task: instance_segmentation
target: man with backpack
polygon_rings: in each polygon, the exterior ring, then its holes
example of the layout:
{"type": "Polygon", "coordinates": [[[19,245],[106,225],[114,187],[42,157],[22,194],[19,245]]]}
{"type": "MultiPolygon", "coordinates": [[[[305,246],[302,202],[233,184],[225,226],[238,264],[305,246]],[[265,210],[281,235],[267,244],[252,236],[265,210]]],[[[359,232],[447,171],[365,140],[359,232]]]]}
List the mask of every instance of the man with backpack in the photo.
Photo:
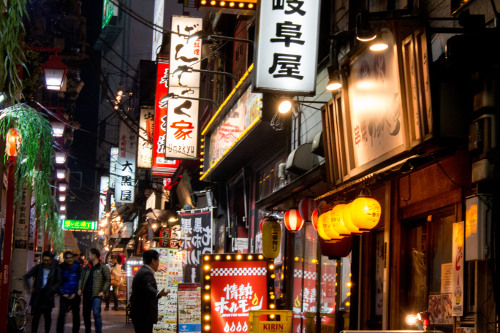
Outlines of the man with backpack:
{"type": "Polygon", "coordinates": [[[100,261],[100,251],[95,248],[89,249],[88,263],[82,270],[81,276],[78,285],[78,295],[83,297],[83,314],[86,333],[91,333],[91,319],[90,314],[93,312],[96,333],[102,333],[101,305],[102,299],[109,288],[111,279],[110,272],[107,266],[100,261]]]}

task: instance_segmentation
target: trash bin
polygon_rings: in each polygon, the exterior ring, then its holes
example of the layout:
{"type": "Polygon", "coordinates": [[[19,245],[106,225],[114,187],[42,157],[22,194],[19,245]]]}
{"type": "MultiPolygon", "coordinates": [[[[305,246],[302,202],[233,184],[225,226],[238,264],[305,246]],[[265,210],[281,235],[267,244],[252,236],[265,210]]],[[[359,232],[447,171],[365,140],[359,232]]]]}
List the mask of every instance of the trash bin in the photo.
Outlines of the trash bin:
{"type": "Polygon", "coordinates": [[[249,311],[249,333],[292,333],[292,310],[258,310],[256,311],[249,311]]]}

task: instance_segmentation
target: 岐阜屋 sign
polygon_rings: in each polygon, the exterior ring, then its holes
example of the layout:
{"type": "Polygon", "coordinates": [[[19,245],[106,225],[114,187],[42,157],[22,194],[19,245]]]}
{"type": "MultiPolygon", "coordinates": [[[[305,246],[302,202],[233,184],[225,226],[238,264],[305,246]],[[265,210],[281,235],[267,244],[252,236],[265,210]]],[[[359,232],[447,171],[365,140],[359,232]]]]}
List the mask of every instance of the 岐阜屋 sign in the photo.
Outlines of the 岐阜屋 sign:
{"type": "Polygon", "coordinates": [[[254,89],[261,91],[278,91],[298,95],[313,95],[315,91],[318,45],[319,23],[320,1],[281,1],[259,0],[257,42],[255,64],[254,89]]]}

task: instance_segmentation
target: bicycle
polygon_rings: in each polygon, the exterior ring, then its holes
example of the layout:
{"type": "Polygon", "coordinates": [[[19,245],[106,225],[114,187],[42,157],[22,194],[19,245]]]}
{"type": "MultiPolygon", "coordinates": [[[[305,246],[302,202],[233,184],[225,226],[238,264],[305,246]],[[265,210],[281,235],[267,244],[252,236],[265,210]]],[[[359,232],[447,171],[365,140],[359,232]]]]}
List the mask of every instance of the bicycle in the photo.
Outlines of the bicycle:
{"type": "Polygon", "coordinates": [[[16,332],[20,332],[24,331],[24,328],[26,324],[27,312],[27,304],[24,298],[22,297],[23,291],[13,289],[11,293],[11,302],[9,312],[8,314],[9,318],[9,324],[12,329],[16,332]]]}

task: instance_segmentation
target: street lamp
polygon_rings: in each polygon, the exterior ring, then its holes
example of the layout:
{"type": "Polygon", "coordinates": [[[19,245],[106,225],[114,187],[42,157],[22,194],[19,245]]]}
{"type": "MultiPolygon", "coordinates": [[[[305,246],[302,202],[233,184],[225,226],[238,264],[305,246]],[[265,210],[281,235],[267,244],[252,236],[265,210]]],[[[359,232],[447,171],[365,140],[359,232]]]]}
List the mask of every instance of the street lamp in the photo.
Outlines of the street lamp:
{"type": "Polygon", "coordinates": [[[62,58],[57,55],[57,54],[49,56],[49,60],[42,65],[42,68],[44,72],[46,87],[49,90],[58,90],[56,91],[62,90],[67,74],[68,70],[68,66],[67,66],[62,62],[62,58]]]}
{"type": "Polygon", "coordinates": [[[236,85],[237,79],[232,73],[227,72],[211,71],[213,70],[197,69],[193,68],[186,65],[180,65],[172,74],[172,76],[179,77],[184,73],[197,72],[214,74],[218,74],[228,76],[232,79],[236,85]]]}
{"type": "Polygon", "coordinates": [[[278,111],[283,114],[285,114],[291,111],[293,104],[325,104],[329,102],[317,101],[311,101],[307,100],[301,101],[295,101],[289,98],[282,98],[279,103],[278,106],[278,111]]]}

